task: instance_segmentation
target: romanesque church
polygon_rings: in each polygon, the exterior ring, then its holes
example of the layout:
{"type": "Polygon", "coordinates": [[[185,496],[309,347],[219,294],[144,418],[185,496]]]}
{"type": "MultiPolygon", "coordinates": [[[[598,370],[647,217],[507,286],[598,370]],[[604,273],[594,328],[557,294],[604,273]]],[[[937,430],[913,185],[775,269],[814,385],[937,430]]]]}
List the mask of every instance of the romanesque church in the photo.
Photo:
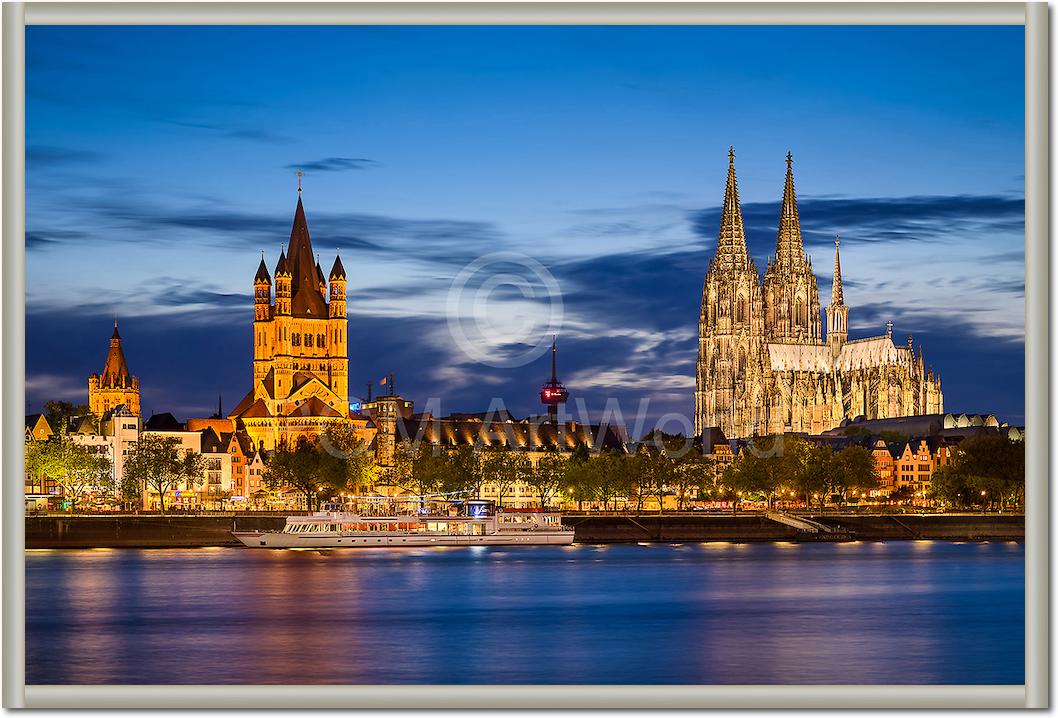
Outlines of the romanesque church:
{"type": "Polygon", "coordinates": [[[822,334],[819,292],[810,257],[804,250],[794,187],[791,155],[787,154],[787,169],[774,258],[768,260],[763,279],[747,250],[732,148],[717,246],[705,278],[700,314],[695,403],[695,429],[698,434],[718,426],[728,438],[792,432],[818,434],[839,425],[844,419],[862,416],[870,419],[944,412],[940,377],[925,369],[920,345],[916,355],[910,335],[905,346],[893,343],[891,321],[884,335],[850,340],[848,336],[849,307],[844,302],[838,243],[836,239],[831,301],[826,308],[827,332],[822,334]]]}

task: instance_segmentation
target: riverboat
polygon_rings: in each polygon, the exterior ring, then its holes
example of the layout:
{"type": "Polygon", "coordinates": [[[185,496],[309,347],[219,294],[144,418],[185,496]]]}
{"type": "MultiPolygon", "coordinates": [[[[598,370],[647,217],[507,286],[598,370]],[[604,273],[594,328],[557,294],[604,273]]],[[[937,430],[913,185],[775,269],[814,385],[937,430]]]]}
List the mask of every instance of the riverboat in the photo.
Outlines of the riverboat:
{"type": "Polygon", "coordinates": [[[341,511],[320,511],[310,515],[289,516],[282,531],[232,531],[233,536],[246,546],[253,548],[356,548],[503,545],[568,545],[573,543],[574,529],[562,526],[560,513],[498,511],[492,501],[462,501],[453,503],[445,512],[423,509],[405,514],[374,515],[341,511]]]}

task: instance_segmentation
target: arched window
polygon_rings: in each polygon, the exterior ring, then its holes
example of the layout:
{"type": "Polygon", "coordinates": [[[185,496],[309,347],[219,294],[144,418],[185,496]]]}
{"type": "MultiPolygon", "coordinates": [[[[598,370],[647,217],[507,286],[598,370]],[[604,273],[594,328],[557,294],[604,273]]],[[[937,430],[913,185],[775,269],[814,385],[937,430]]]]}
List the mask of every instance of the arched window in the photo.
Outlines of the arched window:
{"type": "Polygon", "coordinates": [[[736,312],[736,321],[740,322],[744,322],[746,317],[745,304],[745,297],[741,294],[739,294],[737,299],[736,312]]]}
{"type": "Polygon", "coordinates": [[[796,325],[801,326],[805,326],[807,322],[804,300],[799,297],[796,302],[795,321],[796,325]]]}
{"type": "Polygon", "coordinates": [[[745,375],[746,369],[746,355],[744,351],[740,351],[738,361],[738,372],[740,376],[745,375]]]}

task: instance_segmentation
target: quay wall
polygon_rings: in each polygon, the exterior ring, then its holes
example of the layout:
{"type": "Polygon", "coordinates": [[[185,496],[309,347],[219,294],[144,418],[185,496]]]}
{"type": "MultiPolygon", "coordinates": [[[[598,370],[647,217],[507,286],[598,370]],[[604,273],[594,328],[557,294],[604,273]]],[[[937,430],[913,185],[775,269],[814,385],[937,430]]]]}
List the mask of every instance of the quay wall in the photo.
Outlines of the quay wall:
{"type": "MultiPolygon", "coordinates": [[[[277,530],[282,528],[285,517],[261,515],[195,516],[130,515],[126,516],[47,516],[25,517],[27,549],[82,548],[179,548],[240,545],[230,534],[234,526],[239,530],[277,530]]],[[[667,514],[637,516],[565,515],[562,523],[576,528],[576,541],[588,543],[672,541],[811,541],[819,538],[756,514],[724,515],[667,514]]],[[[852,538],[864,540],[1024,540],[1024,517],[1020,515],[912,515],[804,514],[814,520],[847,531],[852,538]]]]}
{"type": "MultiPolygon", "coordinates": [[[[673,541],[809,541],[820,540],[817,536],[800,532],[795,528],[779,523],[759,514],[697,516],[692,514],[657,516],[565,516],[563,522],[576,528],[576,540],[582,542],[673,541]]],[[[864,540],[908,540],[921,539],[954,540],[1024,540],[1024,515],[971,515],[967,514],[919,515],[798,514],[848,533],[850,538],[864,540]]]]}

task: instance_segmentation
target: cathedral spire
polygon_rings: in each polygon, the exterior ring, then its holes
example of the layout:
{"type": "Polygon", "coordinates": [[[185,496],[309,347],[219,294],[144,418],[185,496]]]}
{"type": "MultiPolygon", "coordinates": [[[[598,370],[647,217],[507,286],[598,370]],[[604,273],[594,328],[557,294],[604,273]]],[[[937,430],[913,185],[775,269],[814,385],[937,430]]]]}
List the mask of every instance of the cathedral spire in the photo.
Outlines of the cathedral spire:
{"type": "Polygon", "coordinates": [[[735,166],[734,162],[735,154],[733,146],[729,149],[729,163],[724,200],[716,252],[716,257],[728,260],[727,264],[744,262],[747,254],[741,209],[739,199],[735,166]]]}
{"type": "Polygon", "coordinates": [[[840,239],[839,235],[835,235],[835,254],[833,278],[832,289],[832,303],[836,305],[843,304],[843,289],[840,265],[839,246],[840,239]]]}
{"type": "Polygon", "coordinates": [[[783,264],[795,262],[804,257],[804,251],[795,191],[792,167],[792,153],[788,152],[786,159],[787,166],[776,248],[776,264],[783,264]]]}

